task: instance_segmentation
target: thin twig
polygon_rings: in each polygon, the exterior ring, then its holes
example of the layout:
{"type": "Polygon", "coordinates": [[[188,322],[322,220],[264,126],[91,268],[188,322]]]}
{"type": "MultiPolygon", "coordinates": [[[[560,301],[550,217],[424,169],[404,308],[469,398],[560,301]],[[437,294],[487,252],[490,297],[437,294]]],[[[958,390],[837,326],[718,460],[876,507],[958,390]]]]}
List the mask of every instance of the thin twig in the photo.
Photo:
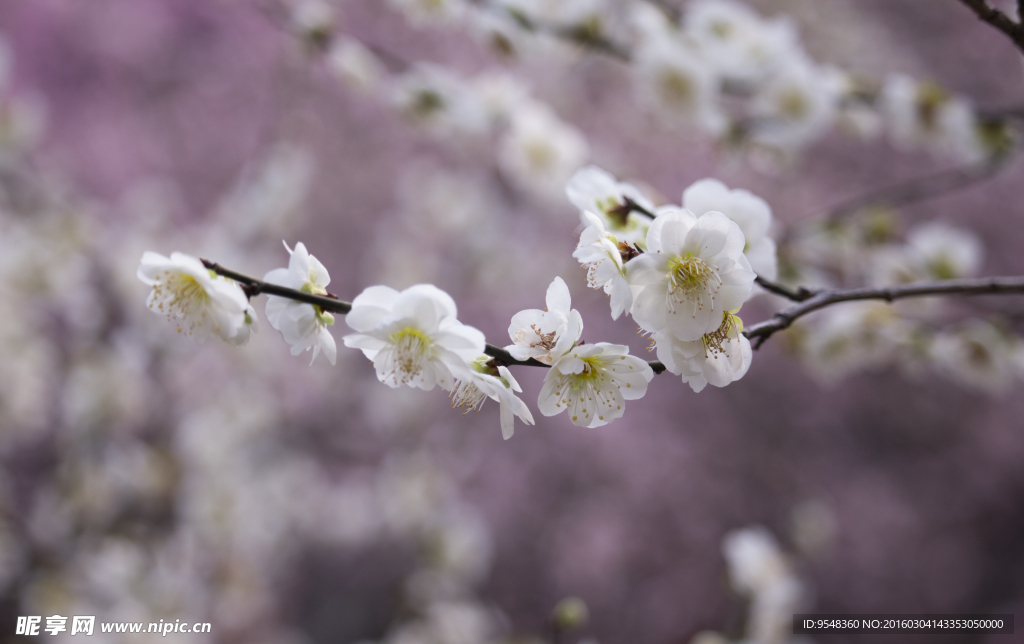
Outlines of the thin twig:
{"type": "Polygon", "coordinates": [[[636,212],[646,216],[652,219],[655,219],[657,215],[653,212],[639,204],[629,197],[623,197],[624,204],[620,207],[626,210],[628,212],[636,212]]]}
{"type": "Polygon", "coordinates": [[[325,311],[334,313],[347,314],[351,309],[351,303],[342,301],[330,294],[322,296],[262,281],[223,267],[212,261],[200,259],[206,268],[222,276],[226,277],[242,284],[247,296],[251,298],[256,295],[265,294],[278,296],[318,306],[325,311]]]}
{"type": "MultiPolygon", "coordinates": [[[[1002,32],[1013,41],[1020,50],[1024,53],[1024,26],[1012,20],[1009,16],[988,4],[987,0],[958,0],[963,4],[972,9],[979,19],[987,23],[1002,32]]],[[[1024,4],[1018,0],[1020,6],[1024,4]]]]}
{"type": "Polygon", "coordinates": [[[748,339],[757,340],[754,349],[758,348],[774,333],[787,328],[797,319],[816,310],[841,302],[868,300],[884,300],[888,302],[905,298],[938,295],[973,295],[1019,293],[1024,293],[1024,277],[997,277],[921,282],[880,288],[866,287],[838,290],[822,290],[806,300],[775,314],[772,318],[745,328],[743,332],[748,339]]]}
{"type": "Polygon", "coordinates": [[[766,290],[796,302],[802,302],[809,299],[815,295],[817,291],[801,286],[795,289],[790,288],[769,280],[760,276],[755,276],[755,282],[766,290]]]}

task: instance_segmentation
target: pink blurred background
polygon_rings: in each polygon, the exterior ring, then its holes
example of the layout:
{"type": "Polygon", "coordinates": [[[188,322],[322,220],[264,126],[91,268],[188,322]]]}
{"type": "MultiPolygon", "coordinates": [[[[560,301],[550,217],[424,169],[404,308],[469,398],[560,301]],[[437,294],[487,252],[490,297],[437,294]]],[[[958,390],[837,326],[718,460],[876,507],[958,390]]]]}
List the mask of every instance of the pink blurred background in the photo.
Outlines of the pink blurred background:
{"type": "MultiPolygon", "coordinates": [[[[503,610],[512,633],[540,633],[555,602],[571,594],[588,602],[592,620],[582,633],[605,643],[640,642],[683,644],[702,628],[729,629],[744,607],[729,591],[719,542],[726,531],[751,524],[767,525],[791,551],[794,511],[811,503],[835,517],[835,539],[799,562],[819,612],[1024,612],[1024,405],[1018,388],[1002,398],[970,392],[928,375],[915,379],[891,370],[854,376],[831,387],[814,380],[776,337],[757,353],[748,376],[731,387],[694,394],[672,375],[660,375],[620,422],[597,429],[574,428],[565,417],[543,418],[502,442],[495,405],[463,418],[437,391],[401,397],[414,412],[402,417],[360,354],[339,348],[339,368],[294,358],[269,326],[252,341],[285,367],[278,378],[316,386],[274,384],[272,390],[286,400],[280,423],[284,444],[341,479],[354,467],[376,467],[393,449],[426,450],[456,483],[461,498],[482,513],[494,543],[492,566],[479,586],[479,597],[503,610]]],[[[159,177],[179,189],[171,225],[186,227],[208,218],[247,166],[281,140],[310,149],[317,168],[300,216],[278,232],[290,243],[303,240],[331,271],[331,291],[346,300],[374,282],[402,287],[424,277],[455,296],[462,320],[504,345],[508,318],[519,309],[541,307],[545,287],[556,274],[564,278],[585,321],[585,340],[629,343],[634,353],[647,354],[631,323],[611,321],[603,295],[587,289],[584,274],[570,259],[578,219],[570,203],[543,203],[497,180],[484,161],[494,153],[433,141],[372,100],[339,86],[257,3],[239,0],[6,0],[0,4],[0,31],[12,45],[16,91],[38,94],[46,104],[47,134],[34,162],[65,178],[107,228],[144,228],[147,214],[118,206],[138,183],[159,177]],[[464,252],[474,231],[419,232],[398,187],[411,164],[473,172],[500,201],[503,259],[464,252]],[[399,250],[429,256],[404,276],[390,265],[397,237],[414,239],[399,250]]],[[[412,28],[378,1],[349,0],[341,9],[343,30],[408,58],[440,61],[467,73],[504,64],[531,81],[535,93],[588,135],[595,163],[647,184],[673,201],[691,182],[709,175],[764,196],[781,224],[809,220],[843,198],[939,167],[933,159],[830,135],[786,172],[768,176],[722,154],[701,137],[667,130],[638,111],[621,63],[591,54],[564,68],[500,62],[457,31],[412,28]]],[[[764,14],[788,13],[797,20],[807,48],[816,58],[879,77],[897,71],[935,80],[992,109],[1024,103],[1024,69],[1011,45],[952,0],[772,0],[751,3],[764,14]]],[[[410,557],[407,544],[384,542],[354,548],[297,543],[289,567],[276,571],[272,617],[314,643],[379,639],[401,608],[397,589],[410,557]]],[[[904,209],[902,225],[935,219],[974,229],[987,245],[983,274],[1024,274],[1020,161],[999,176],[957,194],[904,209]]],[[[4,462],[24,504],[39,481],[55,476],[52,460],[8,449],[4,462]]],[[[268,235],[257,242],[264,255],[222,258],[240,271],[259,276],[283,261],[278,238],[268,235]]],[[[240,365],[207,372],[181,357],[184,379],[199,379],[212,395],[229,385],[240,365]]],[[[35,568],[53,564],[36,560],[0,603],[6,637],[35,568]]],[[[516,372],[531,407],[544,374],[521,367],[516,372]]],[[[1017,325],[1024,303],[994,300],[1017,325]]],[[[903,641],[899,637],[848,636],[817,641],[903,641]]],[[[152,250],[203,253],[205,249],[165,247],[154,237],[152,250]]],[[[177,353],[238,350],[188,344],[177,353]]],[[[244,630],[218,635],[218,641],[248,641],[244,630]]]]}

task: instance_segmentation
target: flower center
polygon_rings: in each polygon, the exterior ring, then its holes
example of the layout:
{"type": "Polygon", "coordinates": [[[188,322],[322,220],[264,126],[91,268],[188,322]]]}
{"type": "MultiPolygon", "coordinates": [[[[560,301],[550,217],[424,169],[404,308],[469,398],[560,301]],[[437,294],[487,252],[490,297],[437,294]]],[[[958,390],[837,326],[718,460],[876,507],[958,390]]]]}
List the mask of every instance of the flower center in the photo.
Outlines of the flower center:
{"type": "Polygon", "coordinates": [[[689,253],[684,257],[676,257],[670,264],[668,274],[669,285],[668,292],[668,310],[674,314],[676,303],[690,301],[694,303],[694,316],[698,309],[703,309],[705,304],[704,299],[706,295],[710,299],[710,306],[714,307],[714,298],[721,286],[722,281],[716,269],[700,258],[689,253]]]}
{"type": "Polygon", "coordinates": [[[459,380],[456,386],[451,392],[449,396],[453,409],[460,408],[464,409],[463,416],[470,411],[479,412],[483,404],[487,398],[486,394],[478,388],[472,380],[459,380]]]}
{"type": "Polygon", "coordinates": [[[807,116],[810,110],[809,102],[806,95],[799,89],[794,86],[783,91],[778,99],[778,106],[782,115],[793,120],[802,120],[807,116]]]}
{"type": "MultiPolygon", "coordinates": [[[[577,415],[572,416],[572,421],[577,421],[579,413],[586,419],[590,419],[596,409],[609,408],[614,400],[614,390],[616,385],[606,368],[606,360],[601,356],[581,358],[584,364],[583,370],[579,373],[562,378],[555,393],[558,401],[556,407],[565,405],[577,415]]],[[[598,418],[604,421],[604,416],[599,414],[598,418]]]]}
{"type": "Polygon", "coordinates": [[[172,288],[174,296],[172,303],[178,305],[181,309],[183,313],[187,313],[191,305],[198,305],[200,306],[209,302],[210,296],[202,285],[192,276],[185,274],[179,274],[176,280],[168,280],[168,285],[172,288]]]}
{"type": "Polygon", "coordinates": [[[916,111],[918,119],[925,130],[934,131],[939,127],[939,113],[948,101],[949,97],[941,87],[933,83],[925,82],[919,85],[916,98],[916,111]]]}
{"type": "Polygon", "coordinates": [[[599,357],[591,357],[587,358],[582,358],[584,365],[583,372],[573,375],[570,380],[570,386],[575,391],[579,391],[587,388],[596,386],[605,379],[605,375],[604,361],[599,357]]]}
{"type": "Polygon", "coordinates": [[[309,273],[309,280],[302,285],[299,290],[303,292],[315,295],[326,295],[328,291],[324,288],[316,285],[316,274],[315,269],[310,268],[309,273]]]}
{"type": "Polygon", "coordinates": [[[546,351],[552,350],[556,343],[556,337],[557,331],[553,331],[548,333],[542,333],[538,326],[534,324],[530,327],[537,339],[532,341],[527,339],[527,332],[520,330],[517,331],[513,340],[516,344],[525,344],[530,348],[540,348],[546,351]]]}
{"type": "Polygon", "coordinates": [[[680,70],[671,68],[661,69],[658,79],[658,86],[662,99],[668,104],[676,108],[688,108],[695,98],[695,88],[691,78],[680,70]]]}
{"type": "Polygon", "coordinates": [[[720,327],[716,331],[703,335],[702,340],[706,358],[713,358],[717,359],[718,355],[724,355],[728,353],[727,343],[737,339],[743,328],[742,320],[731,312],[725,312],[723,315],[723,321],[720,327]]]}
{"type": "Polygon", "coordinates": [[[429,337],[417,329],[411,327],[407,327],[400,331],[390,334],[389,338],[392,344],[393,361],[394,369],[387,375],[398,384],[406,384],[421,373],[425,361],[429,355],[432,343],[429,337]]]}
{"type": "MultiPolygon", "coordinates": [[[[327,294],[327,289],[316,285],[316,272],[314,268],[309,268],[309,280],[302,285],[299,290],[309,294],[322,296],[327,294]]],[[[335,322],[335,318],[331,313],[324,311],[319,305],[313,305],[315,313],[316,321],[322,326],[332,326],[335,322]]]]}

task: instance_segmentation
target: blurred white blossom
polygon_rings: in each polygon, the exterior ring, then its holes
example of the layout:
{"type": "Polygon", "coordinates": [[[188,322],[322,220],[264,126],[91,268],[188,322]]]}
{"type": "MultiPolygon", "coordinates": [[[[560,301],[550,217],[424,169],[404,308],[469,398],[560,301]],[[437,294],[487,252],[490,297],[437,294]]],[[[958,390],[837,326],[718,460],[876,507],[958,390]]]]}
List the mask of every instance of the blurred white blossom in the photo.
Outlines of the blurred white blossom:
{"type": "Polygon", "coordinates": [[[137,274],[141,281],[152,288],[146,303],[153,312],[166,317],[168,321],[176,321],[178,332],[202,342],[212,335],[240,346],[248,342],[249,328],[257,322],[246,295],[234,281],[217,275],[205,267],[199,259],[177,252],[171,254],[170,258],[148,251],[142,257],[137,274]]]}
{"type": "Polygon", "coordinates": [[[530,100],[511,113],[509,126],[499,142],[498,161],[501,167],[514,182],[527,191],[552,200],[562,193],[566,182],[585,161],[589,153],[589,145],[580,131],[560,119],[549,106],[530,100]]]}

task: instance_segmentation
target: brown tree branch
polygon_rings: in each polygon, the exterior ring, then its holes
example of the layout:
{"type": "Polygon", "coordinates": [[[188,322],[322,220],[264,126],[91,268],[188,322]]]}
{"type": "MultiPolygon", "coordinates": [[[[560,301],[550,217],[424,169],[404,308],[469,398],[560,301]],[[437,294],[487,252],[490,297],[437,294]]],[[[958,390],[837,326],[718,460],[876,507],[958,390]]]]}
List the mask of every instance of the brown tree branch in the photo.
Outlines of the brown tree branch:
{"type": "MultiPolygon", "coordinates": [[[[1024,52],[1024,26],[1013,20],[1006,14],[990,6],[986,0],[958,0],[963,4],[972,9],[979,19],[1002,32],[1013,41],[1020,51],[1024,52]]],[[[1024,2],[1019,2],[1019,5],[1024,5],[1024,2]]]]}
{"type": "Polygon", "coordinates": [[[200,259],[204,266],[209,270],[240,283],[247,296],[251,297],[261,294],[274,295],[318,306],[325,311],[333,313],[347,314],[351,309],[351,303],[338,300],[334,295],[321,296],[262,281],[223,267],[216,263],[205,259],[200,259]]]}
{"type": "MultiPolygon", "coordinates": [[[[880,288],[864,287],[851,289],[811,291],[802,287],[794,290],[757,277],[759,284],[799,303],[778,312],[773,317],[745,328],[743,333],[749,340],[756,340],[755,349],[760,347],[775,332],[788,328],[796,319],[819,309],[842,302],[879,299],[891,302],[898,299],[935,295],[971,295],[1024,293],[1024,277],[991,277],[987,278],[923,282],[880,288]]],[[[261,294],[273,295],[315,305],[329,312],[347,314],[351,309],[351,304],[337,299],[333,295],[320,296],[265,282],[223,267],[216,263],[203,259],[203,263],[209,270],[240,283],[249,297],[261,294]]],[[[533,359],[523,361],[515,359],[504,348],[486,343],[485,353],[510,366],[550,367],[533,359]]],[[[664,372],[666,367],[659,361],[647,362],[656,374],[664,372]]]]}
{"type": "Polygon", "coordinates": [[[906,298],[936,295],[972,295],[1024,293],[1024,277],[995,277],[922,282],[880,288],[865,287],[837,290],[822,290],[802,302],[776,313],[772,318],[745,328],[743,332],[748,339],[757,340],[754,348],[758,348],[774,333],[787,328],[797,319],[812,312],[837,303],[864,300],[884,300],[888,302],[906,298]]]}
{"type": "MultiPolygon", "coordinates": [[[[349,313],[352,307],[351,303],[339,300],[333,295],[323,296],[315,295],[298,290],[269,283],[223,267],[217,263],[204,259],[200,259],[204,266],[215,273],[233,280],[240,284],[248,297],[264,294],[277,296],[315,305],[328,312],[343,314],[349,313]]],[[[505,349],[493,344],[486,344],[484,352],[509,366],[528,366],[549,368],[550,366],[535,360],[517,360],[505,349]]],[[[657,361],[648,361],[655,373],[662,373],[665,369],[664,365],[657,361]]]]}
{"type": "Polygon", "coordinates": [[[755,282],[763,288],[768,291],[786,298],[795,302],[802,302],[809,299],[818,292],[802,286],[793,289],[769,280],[760,276],[755,276],[755,282]]]}

